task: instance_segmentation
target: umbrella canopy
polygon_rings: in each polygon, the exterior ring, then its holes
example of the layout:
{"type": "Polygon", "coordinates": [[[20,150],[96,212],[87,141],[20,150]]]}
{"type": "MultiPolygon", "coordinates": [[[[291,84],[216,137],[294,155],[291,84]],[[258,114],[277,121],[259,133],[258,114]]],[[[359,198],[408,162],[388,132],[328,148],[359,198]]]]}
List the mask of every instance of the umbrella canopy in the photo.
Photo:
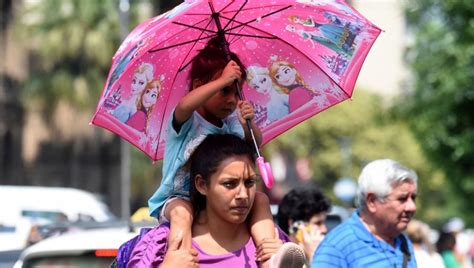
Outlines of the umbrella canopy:
{"type": "Polygon", "coordinates": [[[141,23],[128,36],[115,54],[107,81],[96,111],[91,123],[105,128],[121,136],[140,149],[155,161],[163,158],[167,122],[172,111],[179,101],[190,89],[189,73],[191,61],[198,51],[204,47],[211,38],[221,34],[227,42],[230,50],[238,55],[247,68],[247,81],[242,88],[243,94],[254,105],[256,122],[262,131],[264,144],[285,131],[306,119],[352,96],[354,85],[364,60],[381,30],[343,1],[329,0],[275,0],[269,1],[251,0],[247,1],[237,0],[232,1],[188,0],[168,12],[141,23]]]}

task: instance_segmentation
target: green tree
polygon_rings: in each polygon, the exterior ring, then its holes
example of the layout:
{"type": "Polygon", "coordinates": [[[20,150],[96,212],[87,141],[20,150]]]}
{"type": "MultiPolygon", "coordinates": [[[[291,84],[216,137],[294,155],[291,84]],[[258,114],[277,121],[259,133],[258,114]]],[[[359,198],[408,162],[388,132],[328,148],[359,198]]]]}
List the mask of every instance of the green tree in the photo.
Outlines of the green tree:
{"type": "Polygon", "coordinates": [[[25,83],[24,92],[25,100],[30,104],[34,103],[38,107],[44,109],[50,115],[60,100],[66,101],[71,105],[83,110],[90,109],[96,104],[107,74],[110,63],[114,52],[120,43],[118,9],[117,1],[109,0],[100,1],[54,0],[25,3],[18,26],[23,36],[21,38],[28,41],[31,56],[30,65],[30,79],[25,83]]]}
{"type": "MultiPolygon", "coordinates": [[[[92,116],[107,77],[114,54],[121,42],[119,10],[119,0],[84,1],[80,0],[49,0],[47,1],[29,1],[24,3],[16,21],[16,38],[27,46],[29,57],[29,77],[22,86],[22,95],[25,106],[43,114],[45,119],[51,119],[55,113],[59,103],[66,103],[77,113],[92,116]]],[[[143,196],[147,196],[149,188],[145,189],[142,185],[156,185],[159,181],[156,171],[162,171],[149,160],[143,157],[134,149],[131,154],[133,189],[134,198],[143,202],[143,196]]],[[[144,20],[157,13],[152,9],[161,7],[152,5],[149,1],[130,1],[130,30],[144,20]]],[[[47,120],[49,129],[55,129],[60,128],[52,122],[47,120]]],[[[80,136],[71,141],[75,144],[81,144],[80,136]]],[[[95,134],[102,137],[106,131],[96,131],[95,134]]],[[[171,7],[161,6],[162,11],[171,7]]],[[[119,139],[114,139],[118,146],[119,139]]]]}
{"type": "Polygon", "coordinates": [[[474,14],[474,6],[471,1],[463,0],[418,0],[409,2],[406,11],[409,28],[414,39],[413,43],[407,51],[406,58],[411,68],[413,77],[408,94],[401,99],[398,106],[401,113],[409,122],[423,149],[434,164],[446,172],[450,185],[459,197],[465,201],[463,207],[465,215],[470,223],[474,225],[474,215],[470,212],[474,211],[474,204],[472,196],[474,192],[474,54],[474,25],[472,21],[474,14]]]}
{"type": "Polygon", "coordinates": [[[266,146],[266,153],[271,154],[278,151],[295,158],[304,157],[311,161],[311,166],[314,172],[313,179],[335,200],[332,189],[336,181],[343,176],[347,176],[357,179],[362,167],[367,163],[375,159],[384,158],[394,159],[415,170],[419,176],[419,187],[418,212],[417,217],[432,222],[440,222],[443,215],[439,214],[440,209],[455,211],[457,202],[447,203],[444,197],[452,195],[449,188],[444,187],[445,181],[444,173],[430,165],[419,145],[413,136],[408,125],[392,116],[389,107],[377,96],[357,89],[352,99],[329,109],[286,132],[266,146]],[[351,148],[351,169],[344,168],[345,163],[341,153],[341,140],[350,140],[351,148]]]}

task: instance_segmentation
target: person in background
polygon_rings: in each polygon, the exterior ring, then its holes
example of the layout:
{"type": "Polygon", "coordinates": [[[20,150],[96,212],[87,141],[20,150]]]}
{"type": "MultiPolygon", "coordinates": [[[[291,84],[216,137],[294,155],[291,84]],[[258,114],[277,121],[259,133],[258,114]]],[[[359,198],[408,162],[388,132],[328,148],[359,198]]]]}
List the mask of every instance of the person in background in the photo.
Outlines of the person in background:
{"type": "Polygon", "coordinates": [[[469,251],[470,246],[471,242],[471,238],[469,234],[466,233],[464,220],[458,217],[452,217],[443,227],[443,232],[451,233],[455,236],[456,240],[456,245],[454,251],[456,257],[461,264],[463,268],[472,268],[472,260],[469,251]]]}
{"type": "Polygon", "coordinates": [[[461,262],[458,260],[455,254],[456,238],[454,234],[450,232],[443,232],[445,231],[441,232],[437,242],[436,245],[438,251],[441,255],[445,266],[447,268],[462,268],[461,262]]]}
{"type": "Polygon", "coordinates": [[[415,172],[390,159],[383,159],[370,162],[363,169],[358,180],[358,192],[356,197],[357,209],[350,218],[329,232],[317,248],[310,266],[319,268],[332,267],[417,267],[412,245],[408,238],[402,233],[406,228],[416,211],[417,177],[415,172]]]}
{"type": "Polygon", "coordinates": [[[412,220],[408,225],[406,232],[413,245],[415,257],[418,267],[423,268],[445,268],[443,260],[436,250],[433,244],[429,240],[429,236],[430,228],[427,224],[417,220],[412,220]]]}
{"type": "Polygon", "coordinates": [[[308,261],[310,261],[315,250],[324,237],[328,230],[326,223],[326,217],[331,207],[331,203],[316,186],[309,185],[305,186],[300,186],[293,189],[286,194],[279,205],[277,216],[277,222],[281,229],[290,235],[291,241],[297,243],[304,249],[308,261]]]}

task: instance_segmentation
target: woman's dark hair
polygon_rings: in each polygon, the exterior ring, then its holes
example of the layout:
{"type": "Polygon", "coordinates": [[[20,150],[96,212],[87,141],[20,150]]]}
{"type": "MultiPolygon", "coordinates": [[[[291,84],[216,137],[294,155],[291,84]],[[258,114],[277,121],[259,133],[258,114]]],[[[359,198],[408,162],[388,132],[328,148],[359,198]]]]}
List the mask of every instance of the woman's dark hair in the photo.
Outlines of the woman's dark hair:
{"type": "MultiPolygon", "coordinates": [[[[193,58],[190,74],[190,80],[192,85],[193,81],[197,80],[204,84],[209,82],[216,74],[224,69],[228,62],[224,51],[222,47],[222,43],[220,37],[214,37],[208,41],[207,45],[193,58]]],[[[246,69],[239,57],[235,53],[231,52],[230,55],[231,59],[235,61],[240,67],[242,74],[242,81],[245,81],[246,77],[246,69]]]]}
{"type": "Polygon", "coordinates": [[[277,217],[278,224],[283,231],[289,234],[289,228],[288,221],[291,220],[294,222],[299,221],[309,221],[313,216],[322,212],[329,212],[331,205],[330,201],[324,195],[316,186],[310,185],[300,186],[293,189],[285,195],[279,206],[277,217]]]}
{"type": "Polygon", "coordinates": [[[200,145],[198,145],[190,157],[188,164],[191,182],[190,185],[190,192],[191,202],[193,205],[195,217],[206,207],[206,197],[197,191],[195,184],[195,177],[199,174],[208,186],[210,182],[209,179],[214,172],[216,172],[221,162],[232,156],[247,156],[253,165],[255,162],[255,156],[253,148],[241,138],[231,134],[211,134],[204,139],[200,145]]]}

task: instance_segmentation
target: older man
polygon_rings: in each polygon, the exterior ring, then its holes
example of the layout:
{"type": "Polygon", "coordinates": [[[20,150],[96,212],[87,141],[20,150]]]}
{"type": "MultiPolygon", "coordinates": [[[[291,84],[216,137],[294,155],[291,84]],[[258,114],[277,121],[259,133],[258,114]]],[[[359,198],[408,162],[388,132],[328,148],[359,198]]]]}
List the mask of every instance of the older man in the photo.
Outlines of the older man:
{"type": "Polygon", "coordinates": [[[353,213],[351,218],[331,231],[321,243],[313,256],[312,267],[417,267],[411,243],[402,232],[407,226],[416,211],[417,176],[415,172],[390,159],[383,159],[374,161],[365,166],[359,177],[357,201],[358,209],[353,213]]]}

